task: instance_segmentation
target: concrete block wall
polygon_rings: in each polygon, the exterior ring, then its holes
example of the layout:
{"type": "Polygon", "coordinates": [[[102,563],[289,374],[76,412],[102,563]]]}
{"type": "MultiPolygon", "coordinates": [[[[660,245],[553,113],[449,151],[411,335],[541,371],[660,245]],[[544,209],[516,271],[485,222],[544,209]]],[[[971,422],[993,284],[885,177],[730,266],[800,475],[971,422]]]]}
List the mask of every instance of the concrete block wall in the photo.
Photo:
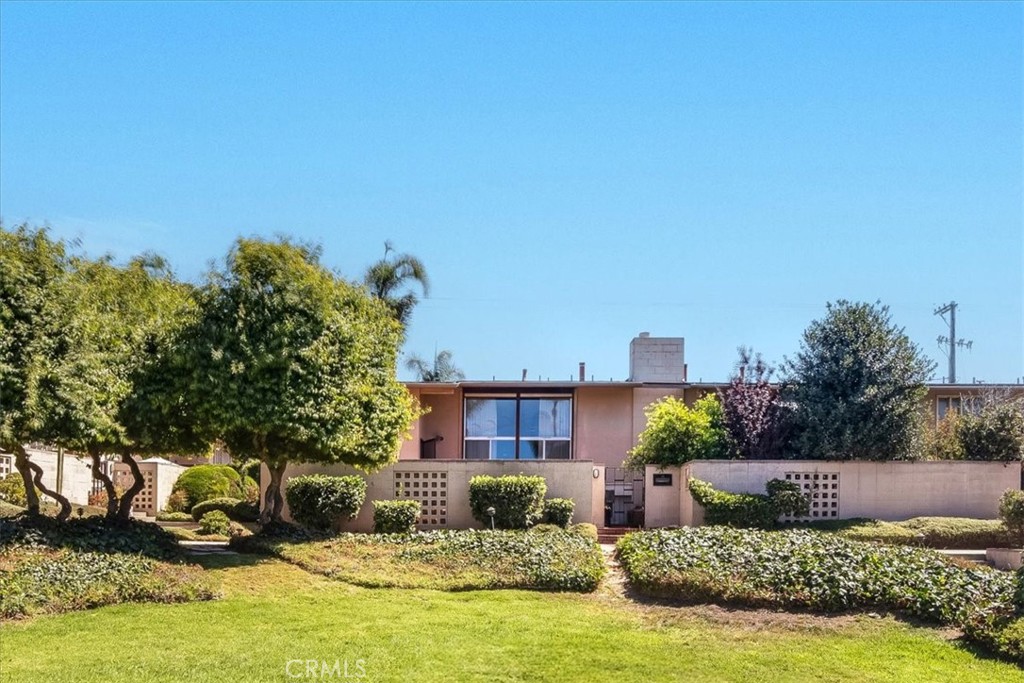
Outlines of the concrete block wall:
{"type": "MultiPolygon", "coordinates": [[[[483,526],[472,517],[469,501],[469,480],[476,475],[498,476],[523,474],[543,476],[547,482],[547,498],[571,498],[575,503],[573,523],[589,522],[603,527],[604,507],[604,467],[588,461],[531,462],[527,461],[405,460],[399,461],[379,472],[368,475],[348,466],[288,465],[283,480],[306,474],[325,474],[333,476],[358,475],[367,481],[366,499],[356,518],[343,524],[343,531],[370,532],[373,527],[373,500],[396,500],[396,483],[401,482],[403,496],[407,493],[412,497],[429,485],[431,492],[443,486],[444,494],[444,523],[421,524],[421,528],[445,528],[456,529],[479,528],[483,526]]],[[[270,473],[264,467],[261,477],[261,504],[270,473]]],[[[285,519],[291,519],[285,503],[285,519]]]]}
{"type": "Polygon", "coordinates": [[[652,337],[647,333],[642,333],[630,342],[630,380],[637,382],[683,382],[685,373],[684,348],[684,337],[652,337]]]}
{"type": "Polygon", "coordinates": [[[703,523],[703,509],[690,495],[686,483],[691,477],[711,483],[715,488],[735,493],[764,493],[765,483],[774,478],[785,479],[787,474],[837,473],[839,477],[839,508],[835,519],[866,518],[896,521],[922,516],[942,516],[987,519],[997,518],[999,497],[1007,490],[1019,490],[1021,486],[1021,463],[957,461],[904,462],[828,461],[692,461],[681,467],[667,468],[647,467],[647,525],[651,527],[680,525],[697,526],[703,523]],[[673,487],[653,487],[651,481],[655,472],[673,472],[673,487]]]}

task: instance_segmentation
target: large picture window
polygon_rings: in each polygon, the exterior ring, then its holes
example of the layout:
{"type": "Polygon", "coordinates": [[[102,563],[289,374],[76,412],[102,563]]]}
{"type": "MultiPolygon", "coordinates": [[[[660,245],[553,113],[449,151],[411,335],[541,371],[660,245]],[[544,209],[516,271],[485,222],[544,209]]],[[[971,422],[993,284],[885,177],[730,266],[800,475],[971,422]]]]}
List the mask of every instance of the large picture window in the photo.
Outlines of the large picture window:
{"type": "Polygon", "coordinates": [[[514,396],[510,397],[467,397],[465,401],[465,458],[479,460],[568,460],[571,456],[571,424],[572,402],[570,397],[557,396],[547,397],[514,396]]]}

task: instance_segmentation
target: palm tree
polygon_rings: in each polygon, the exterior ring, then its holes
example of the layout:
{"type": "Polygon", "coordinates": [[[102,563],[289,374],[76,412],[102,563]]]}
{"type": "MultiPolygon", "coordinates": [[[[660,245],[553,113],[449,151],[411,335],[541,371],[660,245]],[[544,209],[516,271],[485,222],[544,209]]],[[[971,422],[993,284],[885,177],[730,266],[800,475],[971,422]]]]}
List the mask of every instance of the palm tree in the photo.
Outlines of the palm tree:
{"type": "Polygon", "coordinates": [[[436,353],[432,364],[415,354],[410,355],[406,362],[407,369],[415,371],[422,382],[452,382],[465,379],[464,373],[452,363],[452,352],[447,349],[436,353]]]}
{"type": "Polygon", "coordinates": [[[429,281],[425,267],[419,259],[412,255],[394,253],[394,247],[390,241],[386,241],[384,257],[368,268],[364,276],[364,282],[372,296],[382,300],[391,308],[394,316],[403,326],[407,325],[413,309],[419,300],[415,292],[407,291],[402,295],[402,290],[412,283],[418,283],[424,296],[429,296],[429,281]]]}

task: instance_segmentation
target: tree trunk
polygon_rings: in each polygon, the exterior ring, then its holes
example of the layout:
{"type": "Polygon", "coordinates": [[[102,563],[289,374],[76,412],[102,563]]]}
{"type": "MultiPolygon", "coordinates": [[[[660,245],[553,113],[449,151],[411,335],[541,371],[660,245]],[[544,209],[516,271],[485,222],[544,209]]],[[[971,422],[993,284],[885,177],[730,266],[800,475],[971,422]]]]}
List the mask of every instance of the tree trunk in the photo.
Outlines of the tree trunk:
{"type": "Polygon", "coordinates": [[[264,495],[264,499],[259,521],[262,526],[272,521],[277,522],[282,521],[283,507],[283,497],[281,493],[281,486],[286,463],[272,464],[264,460],[270,472],[270,480],[264,495]]]}
{"type": "MultiPolygon", "coordinates": [[[[37,464],[30,461],[22,446],[18,446],[18,457],[22,457],[24,462],[28,469],[32,471],[34,485],[44,494],[54,499],[58,504],[60,508],[57,517],[57,521],[66,521],[71,515],[72,507],[68,499],[59,493],[49,489],[43,484],[42,479],[44,473],[41,467],[37,464]]],[[[36,501],[37,509],[36,515],[38,513],[38,497],[36,501]]]]}
{"type": "Polygon", "coordinates": [[[127,453],[122,453],[122,460],[127,463],[133,475],[133,483],[121,497],[118,505],[117,514],[118,519],[122,521],[129,521],[132,504],[135,496],[142,491],[145,486],[144,477],[138,465],[133,456],[127,453]]]}
{"type": "Polygon", "coordinates": [[[40,501],[34,484],[27,454],[22,446],[17,445],[12,448],[15,455],[15,467],[21,475],[25,489],[27,514],[34,516],[40,515],[40,501]]]}
{"type": "Polygon", "coordinates": [[[106,519],[113,519],[117,517],[118,513],[118,500],[114,484],[110,477],[103,471],[102,466],[101,457],[98,452],[90,452],[90,456],[92,460],[92,474],[94,478],[102,483],[107,496],[107,504],[106,519]]]}

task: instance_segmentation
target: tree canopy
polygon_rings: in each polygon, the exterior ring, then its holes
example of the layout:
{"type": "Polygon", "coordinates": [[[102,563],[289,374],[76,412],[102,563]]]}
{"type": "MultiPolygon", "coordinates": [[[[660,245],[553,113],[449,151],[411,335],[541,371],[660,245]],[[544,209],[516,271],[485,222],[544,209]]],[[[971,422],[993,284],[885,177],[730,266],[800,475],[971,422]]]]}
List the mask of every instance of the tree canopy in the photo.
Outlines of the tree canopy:
{"type": "Polygon", "coordinates": [[[395,376],[397,353],[402,340],[401,327],[385,303],[370,297],[360,288],[335,276],[319,263],[320,249],[287,241],[240,239],[200,295],[202,313],[185,346],[201,387],[204,420],[224,439],[233,456],[258,458],[269,466],[271,477],[265,497],[263,521],[279,519],[282,511],[281,480],[287,462],[347,463],[371,472],[393,462],[416,414],[414,400],[395,376]]]}
{"type": "Polygon", "coordinates": [[[846,460],[853,459],[905,459],[915,457],[918,451],[922,402],[926,392],[924,383],[936,367],[891,319],[888,307],[879,304],[855,303],[842,300],[828,304],[825,318],[813,322],[804,332],[799,352],[786,366],[785,396],[796,404],[796,449],[800,458],[846,460]]]}

